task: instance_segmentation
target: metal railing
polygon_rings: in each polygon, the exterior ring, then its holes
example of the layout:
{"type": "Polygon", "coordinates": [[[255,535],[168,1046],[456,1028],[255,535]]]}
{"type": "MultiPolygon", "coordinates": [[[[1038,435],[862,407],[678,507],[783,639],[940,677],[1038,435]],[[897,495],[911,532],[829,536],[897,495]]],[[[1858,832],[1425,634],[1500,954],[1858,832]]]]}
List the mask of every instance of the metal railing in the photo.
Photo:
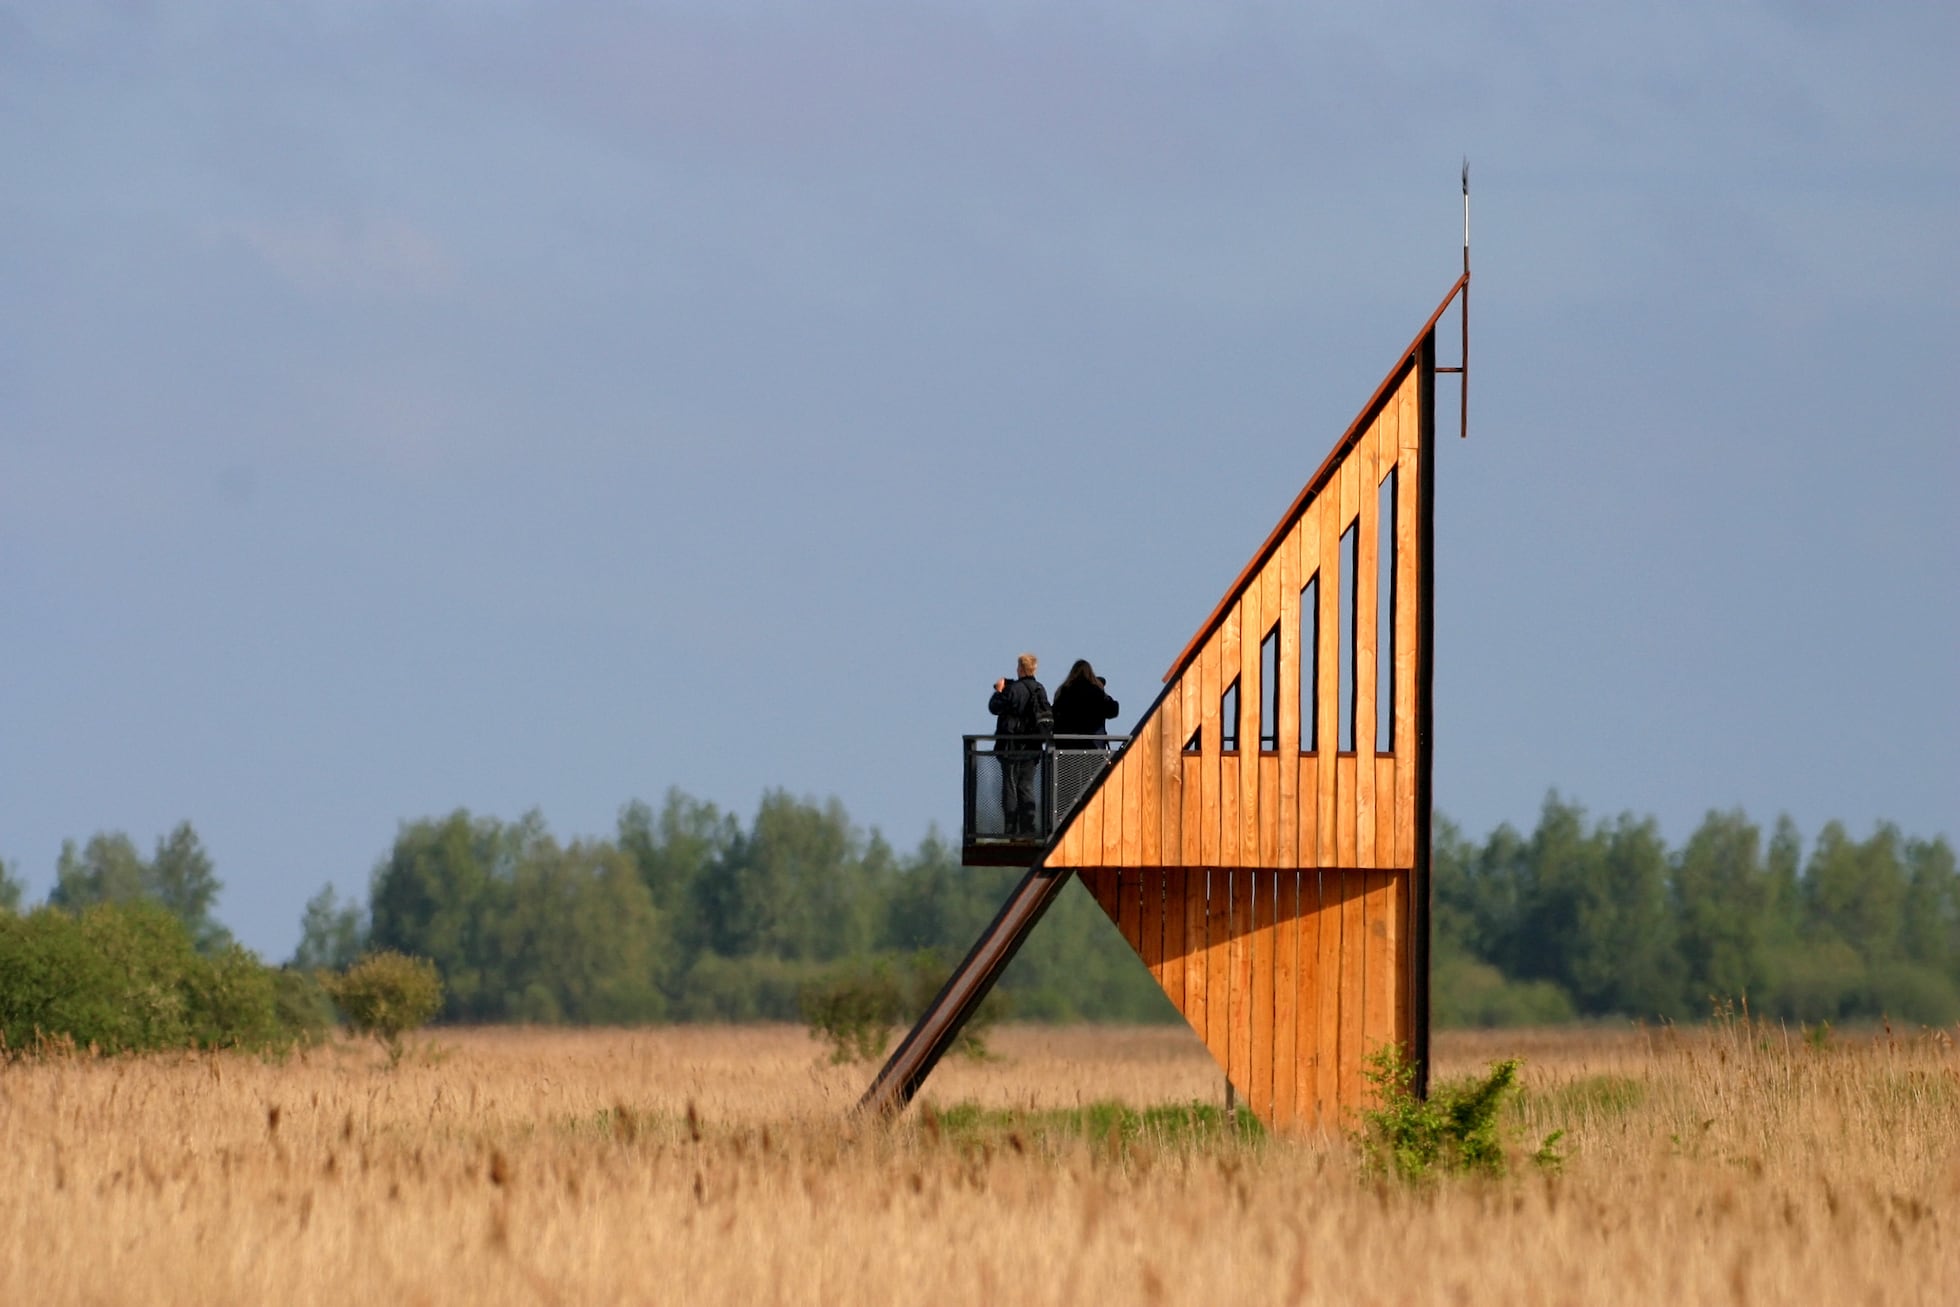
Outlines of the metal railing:
{"type": "Polygon", "coordinates": [[[1130,738],[1126,736],[1007,736],[969,735],[963,737],[963,847],[969,851],[985,847],[1026,847],[1045,843],[1130,738]]]}

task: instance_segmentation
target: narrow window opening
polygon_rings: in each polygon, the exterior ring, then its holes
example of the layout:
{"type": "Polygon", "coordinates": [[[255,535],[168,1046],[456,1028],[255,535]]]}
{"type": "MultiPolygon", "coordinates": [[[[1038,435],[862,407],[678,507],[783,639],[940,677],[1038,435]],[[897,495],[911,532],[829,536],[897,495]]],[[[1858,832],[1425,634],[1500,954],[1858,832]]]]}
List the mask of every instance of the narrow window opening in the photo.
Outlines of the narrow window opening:
{"type": "Polygon", "coordinates": [[[1196,754],[1202,751],[1202,726],[1198,726],[1193,732],[1183,747],[1183,752],[1187,754],[1196,754]]]}
{"type": "Polygon", "coordinates": [[[1391,468],[1379,487],[1378,516],[1377,648],[1376,687],[1376,751],[1382,753],[1393,752],[1395,739],[1395,621],[1397,468],[1391,468]]]}
{"type": "Polygon", "coordinates": [[[1220,711],[1220,747],[1222,752],[1235,752],[1239,749],[1240,726],[1240,706],[1239,681],[1236,677],[1221,696],[1220,711]]]}
{"type": "Polygon", "coordinates": [[[1339,545],[1338,569],[1339,573],[1338,704],[1337,750],[1344,753],[1355,751],[1356,713],[1355,679],[1357,655],[1356,576],[1358,569],[1358,518],[1342,534],[1339,545]]]}
{"type": "Polygon", "coordinates": [[[1262,642],[1260,653],[1261,682],[1260,689],[1260,733],[1259,746],[1262,751],[1274,751],[1278,750],[1279,714],[1279,627],[1276,621],[1262,642]]]}
{"type": "Polygon", "coordinates": [[[1317,571],[1300,591],[1300,740],[1299,747],[1304,752],[1316,752],[1318,748],[1317,723],[1319,669],[1318,665],[1320,620],[1317,571]]]}

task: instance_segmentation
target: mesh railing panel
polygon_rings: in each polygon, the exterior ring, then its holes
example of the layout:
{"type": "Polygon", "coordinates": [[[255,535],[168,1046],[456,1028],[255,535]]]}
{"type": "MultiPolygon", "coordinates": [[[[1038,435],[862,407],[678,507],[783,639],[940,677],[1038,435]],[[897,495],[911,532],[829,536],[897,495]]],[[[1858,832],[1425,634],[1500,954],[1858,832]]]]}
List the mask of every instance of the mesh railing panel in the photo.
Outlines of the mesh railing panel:
{"type": "Polygon", "coordinates": [[[968,782],[971,796],[968,808],[972,836],[980,837],[1004,837],[1006,828],[1003,798],[1004,777],[999,759],[994,753],[969,751],[967,758],[968,782]]]}
{"type": "Polygon", "coordinates": [[[1058,748],[1053,755],[1054,795],[1053,808],[1058,820],[1066,817],[1109,764],[1111,755],[1104,749],[1078,749],[1058,748]]]}
{"type": "Polygon", "coordinates": [[[965,752],[965,839],[969,844],[978,840],[1045,840],[1109,765],[1112,757],[1099,738],[1090,748],[1092,737],[1061,737],[1050,747],[1035,739],[1011,742],[990,737],[967,737],[965,752]],[[1034,830],[1010,831],[1007,808],[1008,767],[1023,764],[1033,767],[1034,830]]]}

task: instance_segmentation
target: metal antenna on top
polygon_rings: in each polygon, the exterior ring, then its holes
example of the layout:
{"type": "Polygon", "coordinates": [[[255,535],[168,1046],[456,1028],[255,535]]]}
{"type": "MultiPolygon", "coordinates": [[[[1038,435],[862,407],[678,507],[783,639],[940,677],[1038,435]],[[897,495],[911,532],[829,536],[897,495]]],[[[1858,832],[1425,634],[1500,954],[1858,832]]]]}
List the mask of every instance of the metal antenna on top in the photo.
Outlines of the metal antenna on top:
{"type": "Polygon", "coordinates": [[[1460,412],[1460,439],[1467,438],[1467,407],[1469,330],[1468,323],[1470,280],[1470,201],[1468,161],[1465,155],[1462,165],[1461,179],[1463,202],[1463,301],[1460,314],[1461,331],[1460,412]]]}
{"type": "Polygon", "coordinates": [[[1467,409],[1469,330],[1468,324],[1470,285],[1470,230],[1469,169],[1466,155],[1462,163],[1461,181],[1463,201],[1463,272],[1459,283],[1461,298],[1460,308],[1461,350],[1460,366],[1434,368],[1438,374],[1458,374],[1460,387],[1460,438],[1467,438],[1467,409]]]}

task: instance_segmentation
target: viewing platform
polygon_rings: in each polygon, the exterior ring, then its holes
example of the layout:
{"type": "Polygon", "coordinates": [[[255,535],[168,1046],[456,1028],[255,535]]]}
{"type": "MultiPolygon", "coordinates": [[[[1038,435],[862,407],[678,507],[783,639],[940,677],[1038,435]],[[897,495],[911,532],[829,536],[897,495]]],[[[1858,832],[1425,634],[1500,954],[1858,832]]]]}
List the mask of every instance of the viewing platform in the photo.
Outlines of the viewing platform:
{"type": "Polygon", "coordinates": [[[1094,782],[1117,759],[1130,736],[1013,736],[969,735],[963,737],[963,781],[962,863],[969,866],[1030,866],[1094,782]],[[1035,817],[1032,829],[1010,832],[1004,800],[1005,768],[1022,762],[1034,768],[1035,817]]]}

